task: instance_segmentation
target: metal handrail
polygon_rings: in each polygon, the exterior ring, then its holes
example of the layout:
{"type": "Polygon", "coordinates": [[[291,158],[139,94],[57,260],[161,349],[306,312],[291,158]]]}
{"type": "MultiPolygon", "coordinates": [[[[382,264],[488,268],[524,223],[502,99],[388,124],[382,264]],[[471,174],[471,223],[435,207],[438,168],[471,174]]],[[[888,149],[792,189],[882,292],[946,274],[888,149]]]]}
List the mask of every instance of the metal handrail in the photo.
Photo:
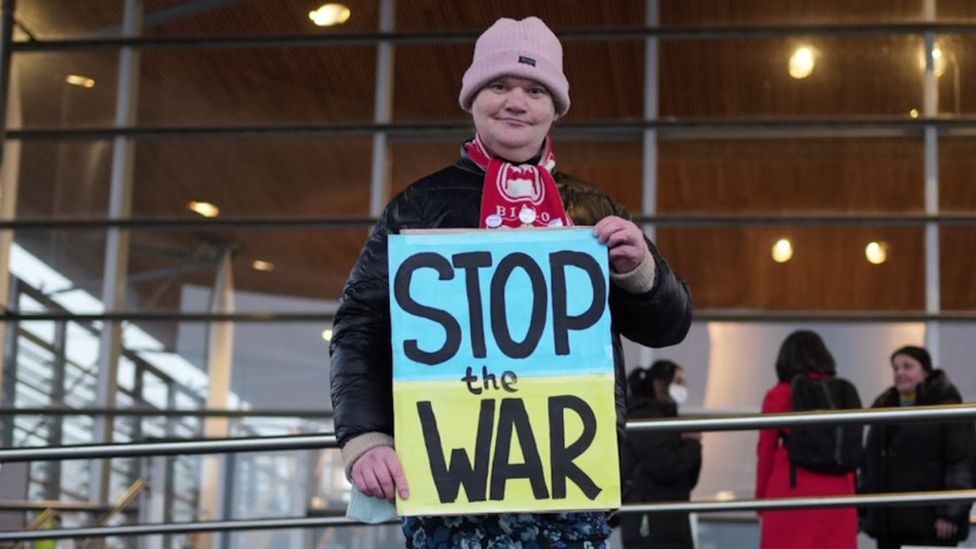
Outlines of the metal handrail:
{"type": "MultiPolygon", "coordinates": [[[[452,30],[448,31],[410,31],[282,34],[221,36],[184,36],[124,37],[14,41],[11,48],[15,52],[39,52],[126,48],[145,49],[267,48],[334,46],[368,46],[383,43],[406,45],[433,44],[450,44],[474,42],[482,30],[452,30]]],[[[592,27],[554,30],[563,41],[631,41],[657,37],[666,40],[790,37],[798,35],[807,36],[870,36],[915,35],[928,33],[947,34],[968,34],[976,32],[976,26],[970,22],[949,22],[830,24],[778,25],[670,26],[636,27],[592,27]]]]}
{"type": "MultiPolygon", "coordinates": [[[[56,511],[66,512],[105,513],[112,509],[112,505],[92,503],[87,501],[40,500],[0,500],[0,512],[21,511],[42,511],[46,509],[52,509],[56,511]]],[[[129,511],[123,510],[124,513],[136,512],[130,509],[129,511]]]]}
{"type": "Polygon", "coordinates": [[[85,407],[76,408],[64,406],[35,406],[33,407],[0,407],[0,416],[29,416],[40,415],[63,416],[117,416],[150,417],[243,418],[290,418],[324,420],[332,419],[334,415],[331,411],[303,409],[248,409],[244,410],[230,409],[177,409],[137,408],[85,407]]]}
{"type": "MultiPolygon", "coordinates": [[[[766,414],[740,414],[721,417],[687,418],[682,417],[662,419],[629,421],[626,429],[636,431],[726,431],[762,429],[821,424],[873,424],[965,420],[976,420],[976,404],[955,404],[949,405],[883,408],[766,414]]],[[[30,447],[0,450],[0,462],[31,461],[48,461],[52,460],[198,454],[338,448],[337,439],[333,433],[321,434],[242,438],[212,439],[147,443],[105,444],[49,447],[30,447]]]]}
{"type": "MultiPolygon", "coordinates": [[[[95,313],[23,312],[9,309],[0,314],[0,321],[12,322],[19,321],[117,321],[149,322],[166,321],[193,322],[330,322],[334,320],[335,311],[304,312],[282,311],[257,311],[232,313],[116,311],[95,313]]],[[[694,321],[759,322],[927,322],[933,321],[950,322],[976,322],[976,310],[946,311],[931,313],[919,311],[818,311],[701,309],[695,312],[694,321]]]]}
{"type": "MultiPolygon", "coordinates": [[[[906,506],[920,503],[933,504],[967,502],[976,500],[976,490],[913,492],[791,498],[750,499],[721,501],[709,500],[624,505],[620,511],[624,513],[676,511],[704,513],[748,510],[803,509],[841,507],[906,506]]],[[[297,517],[293,518],[260,519],[133,525],[110,527],[66,528],[33,532],[0,532],[0,541],[77,538],[84,537],[132,536],[188,533],[352,526],[366,526],[362,523],[343,517],[297,517]]],[[[394,523],[399,519],[392,519],[387,523],[394,523]]]]}
{"type": "MultiPolygon", "coordinates": [[[[567,121],[553,132],[564,141],[583,138],[637,138],[646,130],[658,130],[660,138],[709,135],[715,132],[732,132],[746,130],[774,135],[786,131],[805,130],[855,131],[863,138],[883,131],[887,135],[914,135],[930,128],[951,132],[968,132],[976,126],[976,116],[960,115],[912,118],[901,115],[888,116],[854,116],[834,118],[818,117],[738,117],[627,119],[610,119],[567,121]]],[[[126,126],[9,128],[6,135],[7,140],[101,140],[125,137],[136,139],[170,139],[177,137],[192,139],[247,139],[277,137],[307,138],[371,136],[381,132],[393,139],[423,138],[427,140],[448,139],[469,136],[472,130],[469,119],[451,122],[407,121],[390,123],[354,122],[330,122],[298,124],[158,126],[126,126]]]]}
{"type": "MultiPolygon", "coordinates": [[[[635,223],[656,225],[661,228],[804,226],[831,226],[912,227],[935,223],[944,226],[976,226],[976,211],[945,211],[938,214],[928,214],[913,212],[809,213],[798,212],[792,213],[747,212],[729,213],[664,213],[648,216],[634,216],[635,223]]],[[[112,228],[163,231],[246,229],[250,230],[370,228],[378,219],[366,216],[240,216],[221,218],[159,217],[147,218],[37,218],[0,221],[0,230],[33,231],[66,230],[96,230],[112,228]]]]}

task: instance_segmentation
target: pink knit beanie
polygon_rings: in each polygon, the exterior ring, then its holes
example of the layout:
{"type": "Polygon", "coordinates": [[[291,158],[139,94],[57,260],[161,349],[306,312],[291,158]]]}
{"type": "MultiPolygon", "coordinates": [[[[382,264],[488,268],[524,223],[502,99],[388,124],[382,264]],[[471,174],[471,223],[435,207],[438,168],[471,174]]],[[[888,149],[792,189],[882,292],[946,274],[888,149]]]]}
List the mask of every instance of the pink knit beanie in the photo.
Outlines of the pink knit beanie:
{"type": "Polygon", "coordinates": [[[569,85],[562,69],[562,48],[559,40],[543,21],[536,17],[529,17],[519,21],[508,18],[501,18],[481,34],[476,43],[472,63],[463,76],[459,102],[463,110],[470,111],[473,100],[479,91],[494,79],[507,75],[535,80],[545,86],[552,96],[557,114],[564,115],[570,107],[569,85]]]}

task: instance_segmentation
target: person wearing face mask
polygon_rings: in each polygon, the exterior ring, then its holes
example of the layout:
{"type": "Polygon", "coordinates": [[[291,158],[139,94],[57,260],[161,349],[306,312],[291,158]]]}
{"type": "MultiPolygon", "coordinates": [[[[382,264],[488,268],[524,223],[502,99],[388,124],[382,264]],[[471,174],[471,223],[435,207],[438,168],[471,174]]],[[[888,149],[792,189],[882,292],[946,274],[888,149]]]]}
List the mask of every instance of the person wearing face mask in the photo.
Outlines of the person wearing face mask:
{"type": "MultiPolygon", "coordinates": [[[[623,451],[622,482],[625,503],[639,503],[669,501],[688,501],[692,490],[698,481],[702,461],[701,433],[653,432],[630,432],[623,451]]],[[[672,361],[658,360],[648,368],[637,368],[628,377],[629,394],[628,419],[644,419],[674,417],[678,416],[678,407],[687,399],[687,381],[684,369],[672,361]]],[[[628,549],[692,549],[694,545],[687,513],[625,513],[619,518],[624,547],[628,549]]]]}
{"type": "MultiPolygon", "coordinates": [[[[471,64],[462,77],[458,105],[472,116],[473,136],[461,144],[457,162],[418,180],[390,201],[370,234],[348,279],[334,319],[331,347],[331,394],[336,435],[349,480],[366,496],[393,500],[396,495],[409,500],[410,488],[393,444],[392,361],[387,236],[414,229],[516,230],[568,226],[593,226],[593,236],[607,246],[610,270],[608,294],[616,385],[617,436],[623,438],[626,408],[621,336],[650,347],[670,346],[682,341],[691,324],[692,302],[686,285],[620,204],[594,186],[557,170],[557,149],[550,135],[551,126],[570,109],[569,84],[563,70],[563,49],[557,36],[537,17],[521,19],[500,18],[477,39],[471,64]]],[[[408,547],[498,547],[531,546],[558,548],[605,548],[610,531],[604,512],[566,512],[404,517],[403,527],[408,547]]]]}
{"type": "MultiPolygon", "coordinates": [[[[931,491],[974,488],[973,467],[976,454],[976,433],[972,422],[943,422],[872,425],[869,429],[866,447],[866,460],[861,472],[860,491],[866,493],[915,491],[931,491]]],[[[969,531],[971,502],[946,505],[917,507],[870,507],[862,510],[862,526],[866,533],[876,538],[878,549],[895,549],[903,545],[952,546],[967,538],[969,531]]],[[[872,407],[890,407],[962,403],[960,393],[941,369],[934,369],[930,355],[923,347],[905,346],[895,351],[890,359],[895,384],[878,396],[872,407]]]]}

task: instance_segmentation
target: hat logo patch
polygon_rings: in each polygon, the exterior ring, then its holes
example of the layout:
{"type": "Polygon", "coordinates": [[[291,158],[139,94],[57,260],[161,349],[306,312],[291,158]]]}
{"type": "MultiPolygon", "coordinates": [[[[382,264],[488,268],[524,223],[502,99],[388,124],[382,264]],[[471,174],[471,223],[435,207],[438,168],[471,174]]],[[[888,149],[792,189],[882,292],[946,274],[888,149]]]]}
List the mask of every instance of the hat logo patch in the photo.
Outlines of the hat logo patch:
{"type": "Polygon", "coordinates": [[[519,56],[518,61],[518,63],[522,64],[526,64],[535,67],[536,65],[536,60],[532,58],[524,56],[519,56]]]}

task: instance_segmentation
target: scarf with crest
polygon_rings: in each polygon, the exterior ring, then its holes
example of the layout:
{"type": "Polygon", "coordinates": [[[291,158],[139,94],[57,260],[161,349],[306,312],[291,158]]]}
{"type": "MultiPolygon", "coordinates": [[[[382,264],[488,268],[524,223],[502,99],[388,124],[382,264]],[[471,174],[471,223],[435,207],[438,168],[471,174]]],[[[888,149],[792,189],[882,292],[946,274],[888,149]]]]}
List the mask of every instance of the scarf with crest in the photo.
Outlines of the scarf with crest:
{"type": "Polygon", "coordinates": [[[542,153],[536,164],[513,164],[492,155],[477,135],[473,139],[464,143],[464,147],[470,159],[485,171],[480,220],[480,228],[496,228],[549,227],[572,226],[572,221],[566,213],[552,173],[555,166],[555,157],[552,151],[551,138],[545,140],[542,153]]]}

